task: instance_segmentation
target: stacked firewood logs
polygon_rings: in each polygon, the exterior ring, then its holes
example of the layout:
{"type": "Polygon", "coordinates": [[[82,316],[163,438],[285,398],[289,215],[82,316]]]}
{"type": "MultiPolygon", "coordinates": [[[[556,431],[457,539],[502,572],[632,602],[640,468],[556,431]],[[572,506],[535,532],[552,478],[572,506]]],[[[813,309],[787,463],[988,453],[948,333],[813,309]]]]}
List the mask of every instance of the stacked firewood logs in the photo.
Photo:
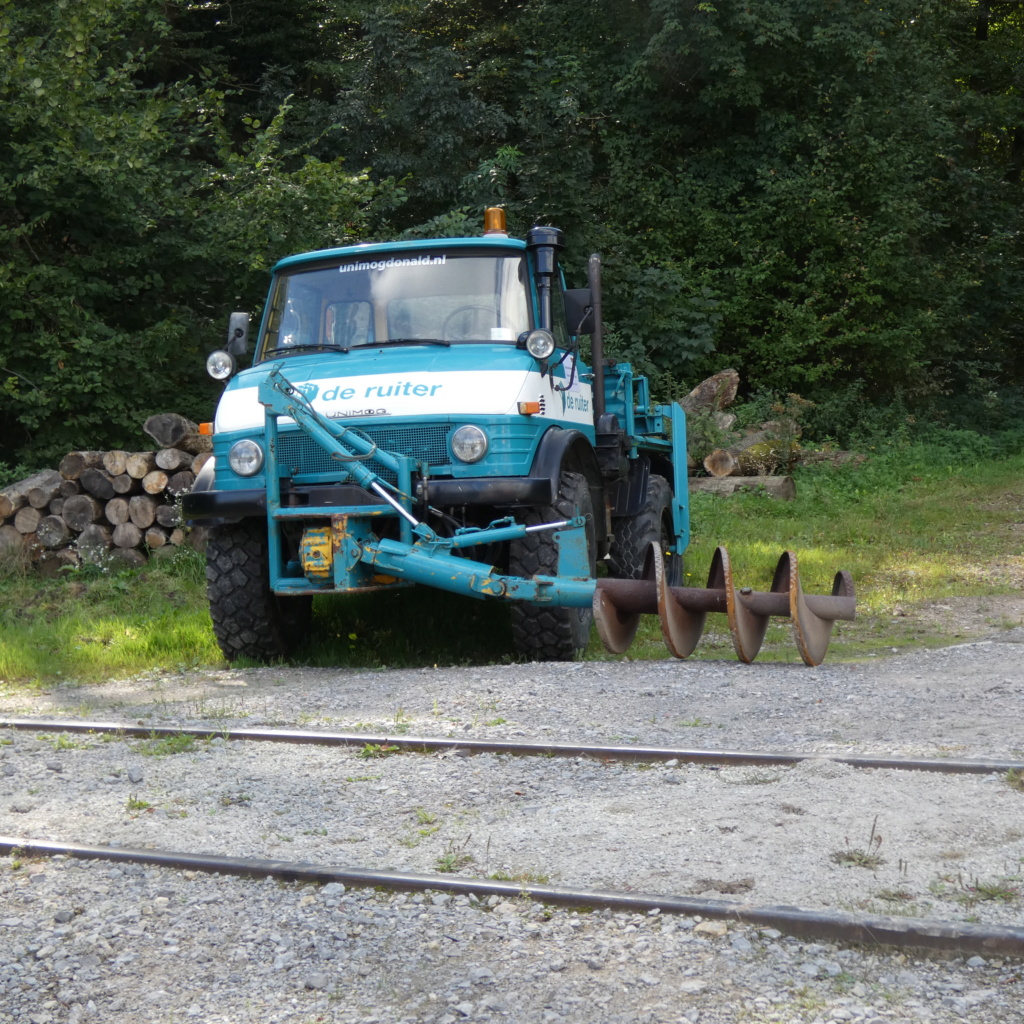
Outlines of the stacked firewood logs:
{"type": "Polygon", "coordinates": [[[176,414],[162,414],[148,418],[143,429],[161,446],[156,451],[72,451],[63,458],[57,470],[45,470],[0,491],[0,551],[26,551],[43,575],[55,576],[61,568],[87,562],[142,566],[150,555],[168,551],[190,540],[180,520],[178,498],[191,489],[197,474],[210,457],[211,437],[199,433],[196,424],[176,414]]]}

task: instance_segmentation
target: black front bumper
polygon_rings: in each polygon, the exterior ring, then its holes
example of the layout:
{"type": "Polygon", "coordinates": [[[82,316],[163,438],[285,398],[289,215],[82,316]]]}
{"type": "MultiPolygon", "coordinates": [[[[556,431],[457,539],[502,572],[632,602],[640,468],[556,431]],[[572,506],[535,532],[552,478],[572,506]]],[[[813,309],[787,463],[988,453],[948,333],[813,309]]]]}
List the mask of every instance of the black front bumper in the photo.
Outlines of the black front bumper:
{"type": "MultiPolygon", "coordinates": [[[[441,508],[477,506],[504,507],[534,507],[552,504],[556,497],[550,477],[498,477],[460,480],[450,479],[431,479],[417,485],[416,503],[441,508]]],[[[262,489],[204,490],[190,492],[182,497],[182,512],[184,520],[210,525],[257,516],[267,516],[266,492],[262,489]]],[[[383,501],[356,484],[306,485],[281,489],[283,507],[317,509],[343,506],[382,505],[383,501]]]]}

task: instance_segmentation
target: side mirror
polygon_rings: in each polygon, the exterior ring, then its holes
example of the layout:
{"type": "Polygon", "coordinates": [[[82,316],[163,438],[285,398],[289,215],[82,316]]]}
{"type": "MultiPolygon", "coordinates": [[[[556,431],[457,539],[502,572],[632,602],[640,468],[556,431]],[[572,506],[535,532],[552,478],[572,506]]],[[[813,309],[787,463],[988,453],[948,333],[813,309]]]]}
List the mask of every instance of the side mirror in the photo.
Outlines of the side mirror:
{"type": "Polygon", "coordinates": [[[593,301],[591,289],[587,288],[569,289],[564,291],[563,296],[567,330],[571,335],[586,334],[592,334],[594,330],[593,301]]]}
{"type": "Polygon", "coordinates": [[[240,356],[246,353],[248,345],[248,331],[250,316],[249,312],[235,312],[230,315],[228,329],[226,350],[233,355],[240,356]]]}

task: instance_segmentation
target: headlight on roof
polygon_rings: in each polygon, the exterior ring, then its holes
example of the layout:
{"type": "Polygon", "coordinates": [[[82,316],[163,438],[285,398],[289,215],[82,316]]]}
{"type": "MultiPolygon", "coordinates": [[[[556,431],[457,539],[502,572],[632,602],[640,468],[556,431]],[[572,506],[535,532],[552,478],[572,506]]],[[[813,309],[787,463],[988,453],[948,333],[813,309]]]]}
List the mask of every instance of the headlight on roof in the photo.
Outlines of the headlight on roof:
{"type": "Polygon", "coordinates": [[[231,448],[228,455],[228,462],[231,469],[237,474],[244,477],[250,477],[258,473],[263,466],[264,458],[264,452],[260,445],[254,441],[247,439],[243,439],[235,443],[231,448]]]}
{"type": "Polygon", "coordinates": [[[459,461],[466,463],[474,463],[483,458],[488,449],[488,437],[484,430],[474,425],[467,425],[457,428],[451,438],[451,448],[454,455],[459,461]]]}

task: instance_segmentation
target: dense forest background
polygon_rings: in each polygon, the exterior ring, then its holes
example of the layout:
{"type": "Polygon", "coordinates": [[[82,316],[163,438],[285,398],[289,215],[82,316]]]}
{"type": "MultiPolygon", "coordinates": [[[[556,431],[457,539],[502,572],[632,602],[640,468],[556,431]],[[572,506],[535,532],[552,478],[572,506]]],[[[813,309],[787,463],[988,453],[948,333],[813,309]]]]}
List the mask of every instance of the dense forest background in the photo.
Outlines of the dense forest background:
{"type": "Polygon", "coordinates": [[[206,353],[220,344],[232,309],[258,310],[273,261],[290,252],[359,240],[479,232],[484,205],[505,204],[516,235],[536,222],[559,224],[568,234],[567,268],[579,279],[590,251],[604,254],[609,346],[651,374],[661,397],[680,394],[708,373],[734,365],[749,395],[796,394],[812,402],[810,429],[843,441],[870,422],[915,418],[985,431],[1018,421],[1024,410],[1024,233],[1024,12],[1020,3],[979,0],[435,0],[424,2],[329,0],[167,0],[0,0],[0,465],[34,467],[72,448],[134,447],[146,414],[170,409],[206,419],[217,392],[202,372],[206,353]]]}

